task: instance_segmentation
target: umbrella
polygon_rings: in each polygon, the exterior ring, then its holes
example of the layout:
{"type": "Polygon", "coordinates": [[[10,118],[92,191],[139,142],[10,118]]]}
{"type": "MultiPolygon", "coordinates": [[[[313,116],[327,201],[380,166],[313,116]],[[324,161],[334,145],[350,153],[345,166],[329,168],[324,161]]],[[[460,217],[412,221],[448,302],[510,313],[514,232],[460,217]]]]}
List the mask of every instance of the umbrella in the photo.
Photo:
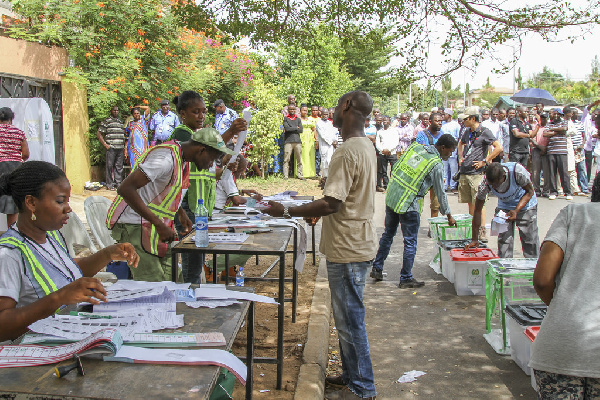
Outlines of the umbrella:
{"type": "Polygon", "coordinates": [[[547,105],[551,106],[558,104],[551,94],[547,91],[542,89],[534,88],[528,88],[522,90],[510,97],[513,101],[522,103],[527,104],[534,104],[541,103],[546,106],[547,105]]]}

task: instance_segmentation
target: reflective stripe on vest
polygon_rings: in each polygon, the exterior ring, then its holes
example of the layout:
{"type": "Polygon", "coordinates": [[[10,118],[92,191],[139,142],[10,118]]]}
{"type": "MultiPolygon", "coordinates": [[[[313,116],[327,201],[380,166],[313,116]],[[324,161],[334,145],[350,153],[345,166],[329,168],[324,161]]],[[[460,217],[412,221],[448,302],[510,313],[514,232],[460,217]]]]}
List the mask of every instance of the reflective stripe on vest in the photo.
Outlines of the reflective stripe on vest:
{"type": "Polygon", "coordinates": [[[212,211],[216,202],[216,172],[207,169],[199,170],[194,165],[190,165],[190,183],[188,193],[188,205],[191,211],[195,211],[199,199],[203,199],[205,207],[207,208],[209,215],[212,215],[212,211]]]}
{"type": "MultiPolygon", "coordinates": [[[[138,159],[134,171],[146,159],[150,152],[158,148],[167,148],[171,151],[174,161],[173,175],[164,190],[160,193],[147,205],[150,210],[168,226],[173,227],[175,214],[180,204],[182,189],[187,187],[189,182],[189,172],[186,164],[182,159],[181,148],[176,142],[167,142],[149,149],[138,159]]],[[[168,249],[168,245],[159,241],[159,237],[155,226],[144,220],[142,222],[142,244],[145,250],[151,254],[163,257],[166,253],[168,249]]],[[[122,213],[127,206],[127,204],[121,196],[117,196],[111,205],[108,212],[106,223],[108,228],[112,229],[122,213]]]]}
{"type": "Polygon", "coordinates": [[[392,209],[397,213],[404,213],[413,202],[418,193],[425,178],[436,164],[441,164],[442,162],[439,156],[428,152],[423,145],[417,143],[413,143],[400,158],[395,164],[392,170],[386,198],[386,205],[392,209]]]}
{"type": "MultiPolygon", "coordinates": [[[[23,257],[24,264],[27,274],[33,278],[32,285],[39,298],[46,296],[71,282],[65,279],[62,274],[56,274],[57,280],[63,278],[64,282],[55,282],[48,272],[53,270],[57,270],[55,266],[51,265],[45,258],[36,256],[37,251],[33,251],[18,233],[11,228],[0,239],[0,246],[19,249],[23,257]]],[[[63,250],[67,251],[60,235],[57,231],[47,232],[48,240],[54,240],[63,250]]]]}

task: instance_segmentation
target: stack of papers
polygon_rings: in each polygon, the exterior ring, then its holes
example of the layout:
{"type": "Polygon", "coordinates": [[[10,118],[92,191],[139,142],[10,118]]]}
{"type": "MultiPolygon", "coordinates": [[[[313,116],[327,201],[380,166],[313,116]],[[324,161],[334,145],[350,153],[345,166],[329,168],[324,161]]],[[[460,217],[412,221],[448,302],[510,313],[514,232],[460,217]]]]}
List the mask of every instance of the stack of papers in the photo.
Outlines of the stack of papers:
{"type": "Polygon", "coordinates": [[[228,290],[225,285],[214,285],[208,284],[206,285],[200,285],[200,287],[195,290],[195,295],[197,299],[202,300],[210,299],[233,300],[245,300],[265,303],[274,304],[280,304],[272,298],[243,291],[232,290],[228,290]]]}
{"type": "Polygon", "coordinates": [[[83,355],[100,353],[115,354],[121,346],[123,342],[119,332],[115,329],[104,329],[78,342],[56,346],[22,345],[14,345],[0,346],[0,368],[31,366],[51,364],[66,360],[76,354],[83,355]]]}

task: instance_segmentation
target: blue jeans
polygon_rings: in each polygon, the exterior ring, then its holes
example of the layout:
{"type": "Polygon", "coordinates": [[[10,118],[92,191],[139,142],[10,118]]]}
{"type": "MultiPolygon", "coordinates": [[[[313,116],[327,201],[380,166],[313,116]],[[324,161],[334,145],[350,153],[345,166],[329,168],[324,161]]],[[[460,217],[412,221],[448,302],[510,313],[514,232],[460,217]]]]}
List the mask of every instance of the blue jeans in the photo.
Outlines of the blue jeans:
{"type": "Polygon", "coordinates": [[[365,309],[362,301],[367,272],[372,265],[372,261],[349,263],[334,263],[327,261],[327,267],[333,314],[338,334],[342,367],[342,378],[349,388],[360,397],[369,397],[376,396],[373,371],[365,322],[365,309]]]}
{"type": "Polygon", "coordinates": [[[443,160],[444,172],[444,187],[446,190],[450,188],[451,189],[457,189],[459,183],[455,181],[451,178],[458,172],[458,162],[456,157],[452,157],[447,160],[443,160]]]}
{"type": "Polygon", "coordinates": [[[586,162],[587,161],[583,160],[582,161],[576,164],[576,169],[578,178],[578,182],[581,190],[584,194],[589,192],[588,183],[588,179],[586,169],[586,162]]]}
{"type": "Polygon", "coordinates": [[[403,263],[400,281],[405,281],[413,278],[412,271],[417,248],[417,238],[420,225],[420,215],[417,211],[412,211],[400,214],[396,213],[390,208],[386,206],[385,231],[380,239],[379,248],[373,266],[379,270],[383,270],[383,264],[388,255],[399,224],[400,223],[404,241],[403,263]]]}

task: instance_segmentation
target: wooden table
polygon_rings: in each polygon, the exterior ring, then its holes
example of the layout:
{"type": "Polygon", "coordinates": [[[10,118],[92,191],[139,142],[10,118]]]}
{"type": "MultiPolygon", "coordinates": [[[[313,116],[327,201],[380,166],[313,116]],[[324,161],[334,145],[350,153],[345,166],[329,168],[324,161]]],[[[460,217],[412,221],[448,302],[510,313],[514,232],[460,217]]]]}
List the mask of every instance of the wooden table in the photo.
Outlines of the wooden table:
{"type": "MultiPolygon", "coordinates": [[[[147,364],[132,364],[116,362],[105,362],[98,358],[83,357],[82,361],[85,371],[85,376],[79,376],[75,370],[60,379],[53,375],[55,364],[34,367],[0,368],[0,398],[11,398],[18,393],[25,399],[72,398],[146,399],[208,399],[215,385],[220,371],[220,366],[153,365],[147,364]]],[[[182,303],[177,303],[177,314],[184,314],[185,327],[181,330],[189,333],[218,331],[224,334],[227,345],[217,348],[229,351],[247,314],[248,317],[248,344],[246,360],[248,370],[246,392],[247,399],[252,397],[252,376],[254,321],[254,307],[253,302],[244,301],[238,304],[213,309],[205,308],[193,309],[182,303]]]]}
{"type": "MultiPolygon", "coordinates": [[[[297,297],[297,279],[292,279],[294,285],[292,299],[284,299],[285,282],[290,280],[285,278],[285,257],[293,230],[296,243],[296,230],[290,227],[272,227],[272,231],[267,233],[251,234],[244,243],[238,244],[211,243],[205,248],[197,248],[193,240],[194,230],[172,248],[172,265],[178,265],[177,258],[177,253],[193,252],[213,255],[213,275],[216,279],[217,274],[216,267],[216,254],[225,254],[226,272],[228,267],[230,254],[270,255],[279,256],[279,278],[259,278],[263,280],[277,279],[279,285],[278,298],[278,321],[277,344],[277,359],[267,358],[256,359],[256,363],[277,363],[277,382],[276,387],[279,391],[282,387],[283,369],[283,359],[284,305],[287,300],[291,300],[293,304],[293,310],[295,314],[295,301],[297,297]]],[[[176,281],[177,268],[172,268],[173,274],[172,279],[176,281]]],[[[259,279],[247,277],[246,281],[259,279]]],[[[228,273],[226,273],[226,282],[228,279],[228,273]]],[[[294,254],[297,248],[294,247],[294,254]]]]}

